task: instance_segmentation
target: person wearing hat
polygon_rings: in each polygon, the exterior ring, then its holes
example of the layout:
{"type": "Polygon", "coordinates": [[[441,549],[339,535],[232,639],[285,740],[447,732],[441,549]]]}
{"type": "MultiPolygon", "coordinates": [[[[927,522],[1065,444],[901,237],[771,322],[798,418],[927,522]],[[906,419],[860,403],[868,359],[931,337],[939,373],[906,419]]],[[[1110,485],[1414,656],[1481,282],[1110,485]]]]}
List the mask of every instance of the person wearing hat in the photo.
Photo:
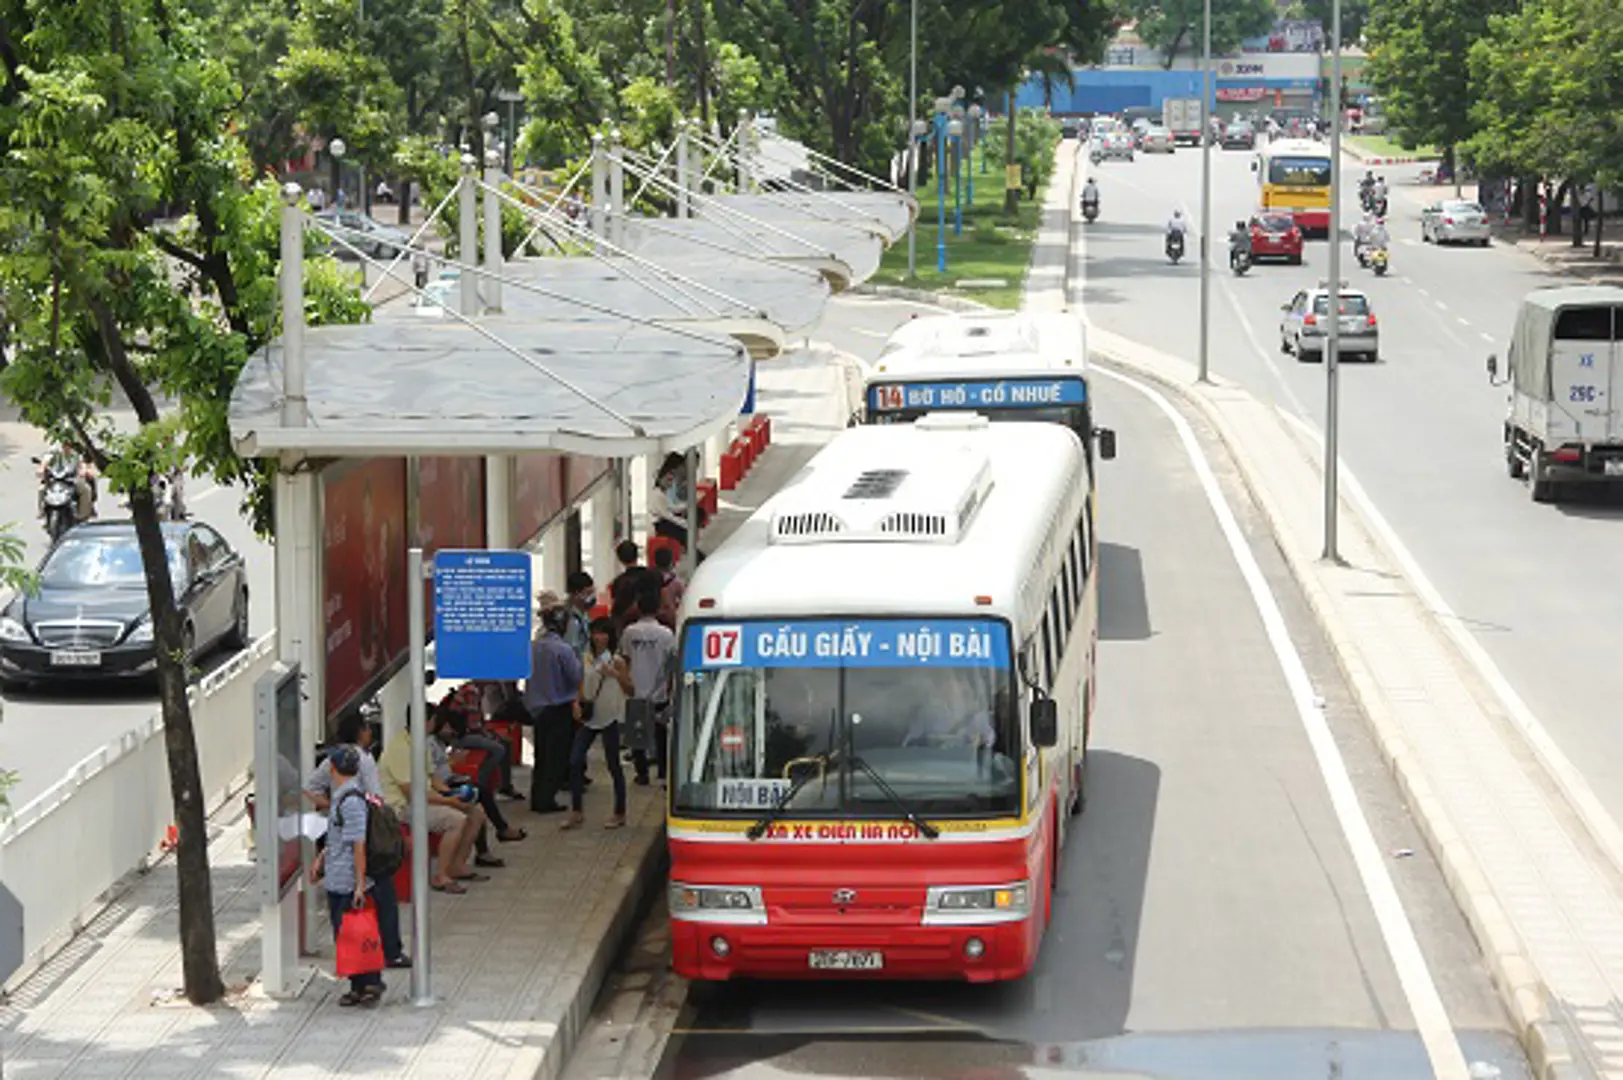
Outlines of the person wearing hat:
{"type": "Polygon", "coordinates": [[[554,813],[566,810],[557,797],[567,784],[570,753],[584,667],[580,656],[566,643],[562,635],[568,624],[568,613],[561,597],[549,588],[538,595],[537,606],[542,629],[531,645],[531,672],[525,686],[523,701],[535,730],[536,763],[532,771],[530,806],[535,813],[554,813]]]}
{"type": "MultiPolygon", "coordinates": [[[[375,883],[368,875],[366,860],[367,805],[365,792],[358,778],[361,753],[354,745],[337,745],[328,753],[327,761],[335,787],[329,812],[328,842],[309,868],[311,885],[324,878],[335,943],[347,912],[362,910],[375,883]]],[[[386,987],[379,972],[350,976],[350,989],[337,1000],[341,1006],[374,1005],[381,999],[386,987]]]]}

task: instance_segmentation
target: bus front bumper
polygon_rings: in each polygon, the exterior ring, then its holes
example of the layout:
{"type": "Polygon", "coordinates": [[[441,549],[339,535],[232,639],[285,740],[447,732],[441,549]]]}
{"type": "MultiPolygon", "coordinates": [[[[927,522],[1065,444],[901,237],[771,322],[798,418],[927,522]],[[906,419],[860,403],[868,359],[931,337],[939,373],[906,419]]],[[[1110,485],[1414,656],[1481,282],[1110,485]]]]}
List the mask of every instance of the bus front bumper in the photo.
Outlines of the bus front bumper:
{"type": "Polygon", "coordinates": [[[743,925],[680,919],[671,922],[673,965],[678,974],[690,980],[724,981],[735,978],[783,979],[876,978],[990,982],[1024,978],[1035,962],[1038,944],[1033,917],[1017,921],[983,925],[912,926],[847,924],[841,921],[818,925],[743,925]]]}

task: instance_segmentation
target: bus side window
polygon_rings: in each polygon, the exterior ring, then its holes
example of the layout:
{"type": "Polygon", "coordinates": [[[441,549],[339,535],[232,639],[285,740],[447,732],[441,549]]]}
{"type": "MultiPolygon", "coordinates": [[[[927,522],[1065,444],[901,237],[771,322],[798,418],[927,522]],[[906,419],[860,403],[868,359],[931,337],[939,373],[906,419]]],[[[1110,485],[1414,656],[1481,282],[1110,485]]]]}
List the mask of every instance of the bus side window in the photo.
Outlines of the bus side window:
{"type": "Polygon", "coordinates": [[[1068,630],[1074,625],[1079,597],[1070,572],[1070,567],[1074,544],[1067,547],[1058,570],[1058,584],[1061,590],[1063,605],[1064,625],[1068,630]]]}
{"type": "Polygon", "coordinates": [[[1052,607],[1044,615],[1042,634],[1042,646],[1045,663],[1042,684],[1050,692],[1054,684],[1058,668],[1057,658],[1059,654],[1055,647],[1056,636],[1052,607]]]}
{"type": "Polygon", "coordinates": [[[1093,555],[1091,529],[1091,502],[1079,521],[1078,530],[1082,545],[1082,569],[1084,581],[1091,576],[1093,569],[1093,555]]]}
{"type": "Polygon", "coordinates": [[[1072,536],[1067,555],[1065,571],[1071,582],[1073,592],[1077,599],[1079,609],[1084,588],[1085,575],[1082,569],[1084,558],[1082,533],[1076,530],[1072,536]]]}
{"type": "Polygon", "coordinates": [[[1064,593],[1060,580],[1056,578],[1052,587],[1049,604],[1053,622],[1056,629],[1054,670],[1057,675],[1059,665],[1062,661],[1069,635],[1070,621],[1067,615],[1064,593]]]}

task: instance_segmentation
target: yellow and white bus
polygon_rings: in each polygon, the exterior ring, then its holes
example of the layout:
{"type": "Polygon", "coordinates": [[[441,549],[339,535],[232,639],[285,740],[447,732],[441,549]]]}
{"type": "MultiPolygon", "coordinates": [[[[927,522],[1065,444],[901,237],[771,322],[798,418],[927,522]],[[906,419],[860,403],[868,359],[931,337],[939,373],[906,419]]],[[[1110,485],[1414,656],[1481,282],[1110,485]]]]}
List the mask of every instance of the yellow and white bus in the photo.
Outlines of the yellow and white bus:
{"type": "Polygon", "coordinates": [[[1285,139],[1273,140],[1257,151],[1251,167],[1257,175],[1259,187],[1259,206],[1293,214],[1304,235],[1312,233],[1328,237],[1330,226],[1330,199],[1333,164],[1327,145],[1313,140],[1285,139]]]}
{"type": "Polygon", "coordinates": [[[670,733],[669,841],[673,966],[688,979],[860,977],[936,978],[988,983],[1029,974],[1053,910],[1057,866],[1072,816],[1082,810],[1098,629],[1087,459],[1075,434],[1059,424],[994,423],[968,413],[933,413],[909,425],[857,426],[839,434],[699,567],[685,595],[680,650],[680,695],[670,733]]]}

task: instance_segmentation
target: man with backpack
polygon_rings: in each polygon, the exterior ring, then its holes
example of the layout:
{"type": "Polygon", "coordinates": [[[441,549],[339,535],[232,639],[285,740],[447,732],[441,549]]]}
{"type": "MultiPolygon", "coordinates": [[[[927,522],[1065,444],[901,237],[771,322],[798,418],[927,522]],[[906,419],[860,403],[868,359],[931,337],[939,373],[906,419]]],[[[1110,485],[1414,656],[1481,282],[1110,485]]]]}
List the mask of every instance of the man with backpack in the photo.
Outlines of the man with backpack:
{"type": "Polygon", "coordinates": [[[343,746],[354,749],[358,754],[353,786],[362,796],[376,801],[379,813],[367,814],[369,853],[368,863],[373,879],[372,895],[377,906],[379,928],[388,968],[410,968],[412,963],[405,951],[400,929],[399,906],[393,875],[405,859],[405,845],[398,818],[381,805],[382,789],[377,764],[372,756],[373,728],[359,712],[350,712],[341,717],[337,725],[335,744],[306,780],[304,794],[318,810],[330,812],[343,785],[335,770],[332,753],[343,746]],[[378,843],[373,843],[370,833],[375,828],[378,832],[378,843]],[[392,844],[388,835],[393,827],[392,844]]]}
{"type": "MultiPolygon", "coordinates": [[[[374,899],[377,882],[386,876],[385,867],[372,865],[370,816],[373,829],[377,824],[374,814],[382,808],[380,803],[374,805],[361,788],[357,778],[361,754],[355,747],[341,745],[330,749],[327,760],[336,784],[330,813],[326,845],[310,867],[311,884],[324,879],[335,943],[339,940],[340,930],[349,914],[363,912],[370,894],[374,899]]],[[[339,1006],[376,1005],[386,989],[380,971],[370,971],[350,975],[350,990],[339,998],[339,1006]]],[[[380,905],[378,922],[379,936],[383,936],[380,905]]]]}

